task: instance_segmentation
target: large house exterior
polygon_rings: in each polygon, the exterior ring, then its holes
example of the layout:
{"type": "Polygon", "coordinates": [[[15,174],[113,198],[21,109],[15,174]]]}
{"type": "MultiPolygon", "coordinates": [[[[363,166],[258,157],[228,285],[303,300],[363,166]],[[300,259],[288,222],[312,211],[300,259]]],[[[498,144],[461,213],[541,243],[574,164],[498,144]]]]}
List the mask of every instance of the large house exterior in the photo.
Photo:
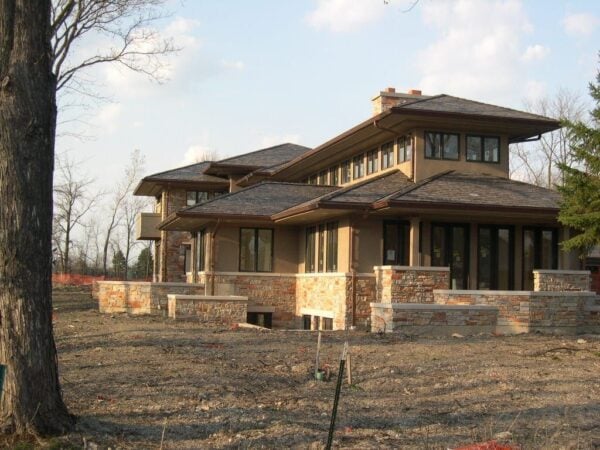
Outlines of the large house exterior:
{"type": "Polygon", "coordinates": [[[155,241],[155,282],[188,282],[206,297],[245,299],[247,321],[267,326],[313,329],[342,329],[359,326],[387,332],[403,325],[465,327],[476,329],[501,328],[511,331],[530,330],[545,324],[553,328],[597,326],[599,303],[589,287],[589,274],[580,270],[578,255],[560,251],[560,244],[571,232],[557,222],[560,196],[554,191],[509,179],[509,145],[536,139],[560,126],[556,119],[446,95],[425,96],[414,90],[405,94],[388,87],[373,99],[373,116],[312,150],[290,143],[215,162],[204,162],[144,177],[135,193],[156,198],[155,212],[141,215],[137,237],[155,241]]]}

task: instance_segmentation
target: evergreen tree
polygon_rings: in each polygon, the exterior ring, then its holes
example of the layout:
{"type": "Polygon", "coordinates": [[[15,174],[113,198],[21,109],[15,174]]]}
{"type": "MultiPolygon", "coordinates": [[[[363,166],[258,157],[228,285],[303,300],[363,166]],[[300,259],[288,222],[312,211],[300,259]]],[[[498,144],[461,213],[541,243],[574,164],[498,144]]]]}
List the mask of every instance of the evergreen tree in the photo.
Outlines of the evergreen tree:
{"type": "Polygon", "coordinates": [[[153,259],[150,247],[145,247],[140,253],[134,268],[134,277],[138,279],[147,279],[152,275],[153,271],[153,259]]]}
{"type": "Polygon", "coordinates": [[[112,261],[114,274],[115,278],[123,278],[127,269],[126,264],[125,257],[122,251],[119,248],[114,254],[112,261]]]}
{"type": "Polygon", "coordinates": [[[573,139],[573,145],[571,150],[579,167],[572,167],[562,164],[560,168],[563,174],[564,185],[558,187],[563,197],[559,219],[561,223],[578,231],[577,235],[562,244],[565,250],[578,249],[585,251],[596,245],[600,245],[600,70],[596,78],[596,83],[590,83],[589,87],[590,93],[596,104],[595,108],[591,112],[591,125],[579,121],[574,123],[565,123],[573,139]]]}

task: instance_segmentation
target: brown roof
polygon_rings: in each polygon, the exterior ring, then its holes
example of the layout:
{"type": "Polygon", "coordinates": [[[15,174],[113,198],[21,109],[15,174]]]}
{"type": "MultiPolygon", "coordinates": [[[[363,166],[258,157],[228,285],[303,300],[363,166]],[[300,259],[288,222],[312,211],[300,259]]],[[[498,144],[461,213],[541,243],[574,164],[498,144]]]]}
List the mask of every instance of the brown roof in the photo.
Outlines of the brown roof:
{"type": "Polygon", "coordinates": [[[407,187],[415,185],[405,174],[399,171],[394,171],[382,175],[378,177],[372,178],[362,183],[353,185],[326,196],[322,199],[329,202],[370,204],[388,195],[407,187]]]}
{"type": "Polygon", "coordinates": [[[236,156],[212,163],[208,169],[208,173],[217,173],[220,168],[237,167],[248,167],[244,172],[248,173],[255,169],[260,168],[266,169],[278,166],[296,158],[311,149],[301,145],[289,143],[285,143],[279,145],[236,156]]]}
{"type": "Polygon", "coordinates": [[[400,111],[423,111],[472,115],[505,119],[530,120],[556,122],[556,120],[543,116],[531,113],[485,103],[452,96],[446,94],[442,94],[413,101],[407,101],[396,106],[392,109],[400,111]]]}
{"type": "Polygon", "coordinates": [[[451,171],[430,178],[419,183],[415,187],[390,196],[384,201],[398,205],[405,203],[443,204],[470,205],[530,209],[559,209],[560,196],[558,192],[526,183],[490,175],[463,173],[451,171]]]}

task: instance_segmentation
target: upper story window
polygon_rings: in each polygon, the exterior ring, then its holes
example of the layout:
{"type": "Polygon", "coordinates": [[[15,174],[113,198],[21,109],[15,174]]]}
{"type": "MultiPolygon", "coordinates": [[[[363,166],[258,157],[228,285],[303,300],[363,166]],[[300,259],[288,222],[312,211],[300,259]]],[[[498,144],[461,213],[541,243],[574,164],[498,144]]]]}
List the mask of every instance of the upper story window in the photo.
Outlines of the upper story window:
{"type": "Polygon", "coordinates": [[[335,186],[339,185],[339,166],[336,165],[329,170],[329,184],[335,186]]]}
{"type": "Polygon", "coordinates": [[[358,179],[363,177],[365,173],[364,172],[364,154],[359,155],[353,158],[353,179],[358,179]]]}
{"type": "Polygon", "coordinates": [[[350,182],[352,173],[351,170],[351,160],[347,160],[342,163],[341,170],[341,180],[342,184],[350,182]]]}
{"type": "Polygon", "coordinates": [[[399,163],[412,160],[412,136],[403,136],[398,139],[398,161],[399,163]]]}
{"type": "Polygon", "coordinates": [[[367,154],[367,174],[371,174],[378,171],[379,170],[378,163],[378,151],[376,148],[375,150],[369,151],[367,154]]]}
{"type": "Polygon", "coordinates": [[[308,179],[308,184],[316,185],[318,181],[318,178],[315,174],[314,176],[310,176],[308,179]]]}
{"type": "Polygon", "coordinates": [[[499,163],[500,143],[500,137],[484,136],[478,136],[468,135],[466,139],[466,157],[467,161],[491,162],[495,163],[499,163]]]}
{"type": "Polygon", "coordinates": [[[239,267],[240,271],[255,272],[272,272],[273,248],[273,230],[260,228],[240,228],[239,263],[239,267]]]}
{"type": "Polygon", "coordinates": [[[327,183],[327,171],[323,170],[325,171],[321,171],[318,176],[318,183],[316,184],[322,185],[326,185],[327,183]]]}
{"type": "Polygon", "coordinates": [[[210,191],[186,191],[186,206],[192,206],[199,203],[209,200],[224,194],[224,192],[210,191]]]}
{"type": "Polygon", "coordinates": [[[395,163],[394,159],[394,155],[393,142],[389,142],[381,145],[381,170],[386,169],[393,166],[395,163]]]}
{"type": "Polygon", "coordinates": [[[459,160],[459,135],[452,133],[430,132],[425,132],[425,158],[434,159],[438,159],[459,160]]]}

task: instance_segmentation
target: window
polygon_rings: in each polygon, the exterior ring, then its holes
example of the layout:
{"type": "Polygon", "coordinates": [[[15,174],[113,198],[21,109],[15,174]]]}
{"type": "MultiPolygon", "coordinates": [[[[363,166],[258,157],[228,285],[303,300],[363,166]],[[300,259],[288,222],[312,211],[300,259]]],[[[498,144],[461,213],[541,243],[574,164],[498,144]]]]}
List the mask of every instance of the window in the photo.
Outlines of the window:
{"type": "Polygon", "coordinates": [[[384,244],[383,265],[408,265],[409,261],[410,245],[410,226],[408,222],[404,221],[385,221],[383,234],[384,244]]]}
{"type": "Polygon", "coordinates": [[[259,326],[266,328],[272,328],[272,312],[247,312],[247,323],[259,326]]]}
{"type": "Polygon", "coordinates": [[[318,272],[334,272],[338,270],[338,222],[329,222],[329,223],[308,227],[306,229],[305,264],[305,273],[318,272]]]}
{"type": "Polygon", "coordinates": [[[189,245],[184,245],[184,273],[190,273],[192,270],[191,246],[189,245]]]}
{"type": "Polygon", "coordinates": [[[205,271],[205,262],[206,248],[205,250],[206,242],[206,232],[204,230],[197,232],[197,271],[205,271]]]}
{"type": "Polygon", "coordinates": [[[351,181],[351,173],[352,175],[351,168],[351,161],[347,160],[342,163],[341,178],[342,185],[343,184],[347,183],[351,181]]]}
{"type": "Polygon", "coordinates": [[[513,290],[514,278],[513,273],[514,261],[513,227],[502,226],[480,225],[478,231],[478,289],[513,290]]]}
{"type": "Polygon", "coordinates": [[[323,317],[321,323],[321,329],[324,330],[333,330],[333,319],[331,318],[327,318],[323,317]]]}
{"type": "Polygon", "coordinates": [[[308,184],[315,185],[316,185],[318,181],[318,178],[315,174],[314,176],[310,176],[308,179],[308,184]]]}
{"type": "Polygon", "coordinates": [[[394,157],[393,142],[389,142],[382,145],[381,150],[381,170],[391,167],[395,164],[394,157]]]}
{"type": "Polygon", "coordinates": [[[239,257],[240,267],[240,271],[259,272],[272,272],[273,243],[273,229],[249,228],[240,228],[240,253],[239,257]]]}
{"type": "Polygon", "coordinates": [[[459,135],[455,134],[435,132],[425,132],[425,158],[434,159],[440,159],[459,160],[459,135]]]}
{"type": "Polygon", "coordinates": [[[309,315],[302,315],[303,330],[310,330],[311,328],[311,316],[309,315]]]}
{"type": "Polygon", "coordinates": [[[378,151],[376,148],[375,150],[369,151],[367,154],[367,174],[371,174],[378,171],[379,170],[378,163],[378,151]]]}
{"type": "Polygon", "coordinates": [[[363,177],[364,175],[364,154],[359,155],[353,158],[353,179],[355,180],[363,177]]]}
{"type": "Polygon", "coordinates": [[[472,135],[466,137],[466,157],[467,161],[478,161],[499,163],[500,137],[479,136],[470,136],[472,135]]]}
{"type": "Polygon", "coordinates": [[[329,170],[329,184],[335,186],[339,185],[339,176],[338,174],[339,170],[339,166],[335,165],[337,166],[335,166],[329,170]]]}
{"type": "Polygon", "coordinates": [[[403,136],[398,139],[398,162],[410,161],[412,157],[412,136],[403,136]]]}
{"type": "Polygon", "coordinates": [[[450,285],[451,289],[468,289],[469,262],[469,252],[470,246],[468,225],[458,224],[433,224],[431,238],[431,266],[450,266],[450,285]]]}
{"type": "Polygon", "coordinates": [[[557,229],[553,228],[528,227],[523,229],[523,290],[533,290],[533,270],[538,269],[557,269],[558,263],[558,242],[557,229]]]}
{"type": "Polygon", "coordinates": [[[316,239],[316,226],[306,228],[306,236],[305,259],[305,272],[309,273],[311,272],[315,272],[315,261],[316,239]]]}
{"type": "Polygon", "coordinates": [[[327,238],[326,261],[326,268],[327,272],[336,272],[338,269],[337,263],[338,249],[338,222],[330,222],[326,224],[327,232],[327,238]]]}
{"type": "Polygon", "coordinates": [[[327,171],[321,171],[318,176],[318,184],[321,185],[326,185],[327,183],[327,171]]]}
{"type": "Polygon", "coordinates": [[[224,192],[214,191],[186,191],[186,205],[189,206],[194,206],[194,205],[217,197],[225,193],[224,192]]]}

